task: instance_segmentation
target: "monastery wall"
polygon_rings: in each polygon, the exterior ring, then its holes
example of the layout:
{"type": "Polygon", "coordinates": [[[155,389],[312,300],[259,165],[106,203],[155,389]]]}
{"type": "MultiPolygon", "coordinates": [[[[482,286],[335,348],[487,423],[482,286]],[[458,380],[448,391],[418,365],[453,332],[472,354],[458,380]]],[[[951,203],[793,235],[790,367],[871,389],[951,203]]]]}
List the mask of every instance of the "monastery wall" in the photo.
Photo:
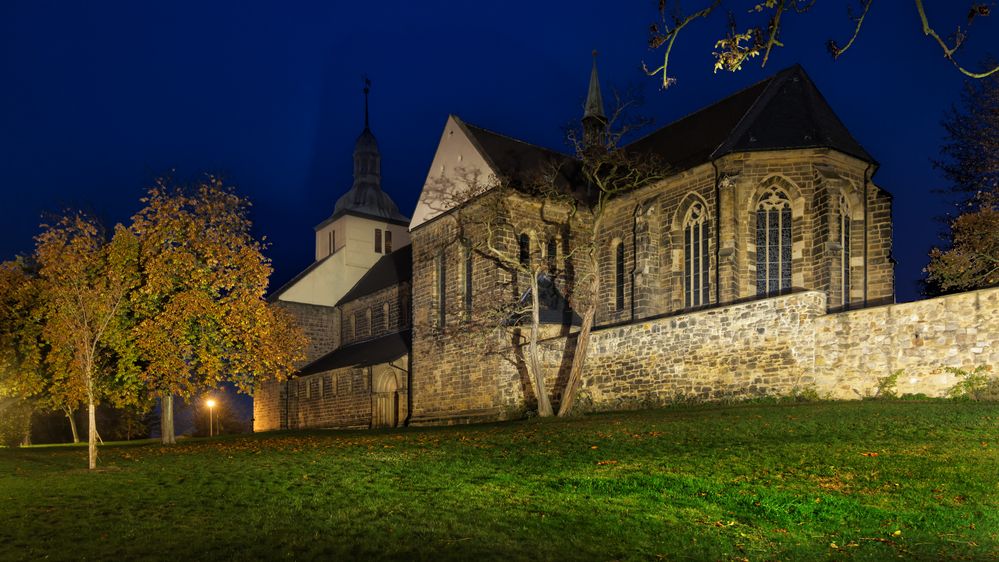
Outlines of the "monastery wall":
{"type": "MultiPolygon", "coordinates": [[[[810,291],[594,330],[578,403],[591,410],[610,410],[653,406],[689,399],[705,401],[787,395],[813,391],[826,398],[857,399],[876,394],[878,380],[901,369],[896,392],[942,396],[959,380],[944,367],[955,367],[969,371],[980,365],[999,367],[999,287],[909,303],[827,314],[825,293],[810,291]]],[[[522,359],[510,358],[489,368],[501,386],[495,404],[508,414],[534,403],[522,359]]],[[[565,338],[552,338],[542,343],[548,385],[557,404],[570,359],[564,352],[565,338]]],[[[463,389],[474,394],[476,386],[463,389]]]]}
{"type": "Polygon", "coordinates": [[[882,306],[822,316],[815,321],[815,381],[820,393],[829,393],[833,398],[848,399],[875,394],[877,379],[901,370],[897,387],[897,393],[922,393],[932,396],[942,396],[959,380],[943,368],[952,367],[969,371],[981,365],[990,365],[994,369],[999,368],[999,288],[992,288],[901,304],[882,306]]]}

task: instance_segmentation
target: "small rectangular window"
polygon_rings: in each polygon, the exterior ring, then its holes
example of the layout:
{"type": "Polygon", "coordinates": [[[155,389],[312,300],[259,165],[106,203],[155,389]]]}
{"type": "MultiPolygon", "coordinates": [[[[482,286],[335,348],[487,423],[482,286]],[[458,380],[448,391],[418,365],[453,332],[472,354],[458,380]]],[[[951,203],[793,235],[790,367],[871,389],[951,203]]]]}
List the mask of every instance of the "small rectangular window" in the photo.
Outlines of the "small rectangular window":
{"type": "Polygon", "coordinates": [[[437,321],[438,327],[443,328],[446,323],[446,272],[445,255],[442,250],[437,259],[437,273],[438,315],[437,321]]]}
{"type": "Polygon", "coordinates": [[[470,247],[465,247],[464,296],[464,305],[466,318],[470,318],[472,313],[473,297],[473,253],[470,247]]]}
{"type": "Polygon", "coordinates": [[[331,230],[328,235],[329,248],[328,255],[334,253],[335,247],[335,231],[331,230]]]}
{"type": "Polygon", "coordinates": [[[615,301],[615,309],[619,311],[623,310],[625,297],[625,263],[624,244],[619,242],[616,247],[616,266],[615,301]]]}
{"type": "Polygon", "coordinates": [[[382,229],[375,229],[375,233],[374,248],[375,253],[382,253],[382,229]]]}
{"type": "Polygon", "coordinates": [[[384,233],[384,254],[388,254],[392,252],[392,235],[391,231],[387,230],[384,233]]]}

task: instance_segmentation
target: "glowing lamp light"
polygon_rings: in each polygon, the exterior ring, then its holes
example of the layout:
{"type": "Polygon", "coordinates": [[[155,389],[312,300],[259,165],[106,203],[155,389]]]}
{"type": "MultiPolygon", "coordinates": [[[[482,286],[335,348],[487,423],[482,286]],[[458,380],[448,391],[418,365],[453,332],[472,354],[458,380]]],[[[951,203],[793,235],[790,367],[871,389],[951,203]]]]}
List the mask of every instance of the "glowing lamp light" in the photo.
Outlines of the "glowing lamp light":
{"type": "Polygon", "coordinates": [[[210,424],[209,431],[210,429],[209,435],[212,436],[214,435],[214,429],[213,410],[216,405],[216,401],[214,399],[208,398],[205,403],[209,409],[210,415],[210,424]]]}

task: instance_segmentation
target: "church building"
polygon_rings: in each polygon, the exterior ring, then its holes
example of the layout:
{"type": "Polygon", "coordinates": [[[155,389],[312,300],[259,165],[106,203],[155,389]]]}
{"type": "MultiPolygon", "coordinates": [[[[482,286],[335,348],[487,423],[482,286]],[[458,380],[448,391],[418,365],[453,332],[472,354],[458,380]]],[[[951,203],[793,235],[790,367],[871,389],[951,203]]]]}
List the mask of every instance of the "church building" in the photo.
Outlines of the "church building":
{"type": "Polygon", "coordinates": [[[254,394],[254,430],[320,427],[397,427],[405,418],[408,406],[408,362],[410,343],[410,307],[411,251],[407,219],[381,187],[381,158],[377,142],[369,126],[368,107],[369,87],[365,87],[365,126],[357,140],[353,155],[353,185],[335,203],[332,215],[315,227],[315,262],[268,296],[271,302],[291,312],[310,339],[306,362],[291,380],[266,382],[254,394]]]}
{"type": "MultiPolygon", "coordinates": [[[[549,398],[557,410],[568,380],[589,282],[599,285],[589,345],[576,402],[581,411],[645,407],[689,400],[712,400],[805,394],[852,400],[876,393],[879,377],[902,371],[897,391],[940,396],[957,381],[948,367],[967,368],[999,361],[999,288],[895,305],[890,194],[873,180],[879,164],[849,132],[803,69],[796,65],[620,147],[629,160],[656,163],[660,176],[603,198],[585,178],[578,159],[448,116],[412,220],[404,218],[380,188],[378,147],[366,121],[354,153],[354,187],[337,202],[332,216],[316,227],[316,262],[270,297],[297,316],[311,339],[308,361],[290,381],[267,383],[255,395],[255,430],[310,427],[381,427],[462,423],[520,418],[537,407],[536,385],[527,372],[523,318],[500,314],[532,301],[523,267],[545,262],[539,360],[549,398]],[[504,252],[517,257],[519,269],[494,258],[504,252]],[[559,196],[536,185],[542,176],[559,196]],[[468,218],[499,217],[498,223],[468,218]]],[[[581,129],[588,142],[606,142],[611,134],[594,58],[581,129]]]]}

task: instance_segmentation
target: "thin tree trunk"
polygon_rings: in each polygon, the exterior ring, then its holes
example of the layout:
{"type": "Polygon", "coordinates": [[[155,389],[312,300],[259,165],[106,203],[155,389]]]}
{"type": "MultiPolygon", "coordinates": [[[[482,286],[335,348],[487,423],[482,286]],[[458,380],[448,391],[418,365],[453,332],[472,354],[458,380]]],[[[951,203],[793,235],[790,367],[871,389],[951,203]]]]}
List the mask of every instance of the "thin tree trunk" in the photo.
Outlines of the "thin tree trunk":
{"type": "Polygon", "coordinates": [[[88,468],[92,470],[96,468],[97,454],[97,437],[95,408],[95,404],[92,397],[88,397],[88,464],[88,468]]]}
{"type": "Polygon", "coordinates": [[[161,398],[161,424],[162,444],[176,444],[174,425],[174,419],[173,398],[172,394],[168,394],[161,398]]]}
{"type": "Polygon", "coordinates": [[[588,352],[588,346],[598,301],[600,288],[598,270],[599,264],[596,255],[595,236],[596,228],[594,228],[591,245],[592,252],[590,260],[591,276],[589,291],[589,301],[582,318],[582,325],[578,334],[569,376],[559,409],[558,416],[563,417],[571,415],[580,383],[588,352]]]}
{"type": "Polygon", "coordinates": [[[540,365],[538,343],[539,336],[540,316],[539,284],[537,275],[532,275],[531,283],[532,303],[532,320],[528,356],[529,364],[535,383],[538,402],[538,412],[540,417],[551,417],[553,412],[546,388],[543,371],[540,365]]]}
{"type": "Polygon", "coordinates": [[[64,412],[65,412],[70,424],[72,434],[73,444],[79,443],[79,436],[74,414],[74,410],[71,408],[64,408],[64,412]]]}

